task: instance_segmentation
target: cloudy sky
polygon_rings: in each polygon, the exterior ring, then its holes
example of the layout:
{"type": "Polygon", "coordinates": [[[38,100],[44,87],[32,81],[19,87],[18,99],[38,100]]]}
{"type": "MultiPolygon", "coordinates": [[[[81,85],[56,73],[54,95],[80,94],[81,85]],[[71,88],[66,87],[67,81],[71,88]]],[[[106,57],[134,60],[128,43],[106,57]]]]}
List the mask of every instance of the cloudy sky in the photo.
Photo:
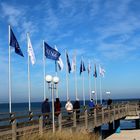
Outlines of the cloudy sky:
{"type": "MultiPolygon", "coordinates": [[[[43,101],[43,73],[42,50],[42,41],[45,40],[49,45],[53,47],[56,45],[65,64],[65,49],[67,50],[71,61],[74,52],[76,52],[77,58],[77,68],[78,90],[78,96],[82,101],[82,78],[79,74],[80,62],[81,57],[83,57],[86,68],[88,64],[88,60],[90,60],[92,64],[92,71],[91,75],[93,75],[93,71],[94,63],[102,65],[106,71],[105,76],[102,80],[102,85],[103,99],[107,98],[106,91],[111,91],[111,98],[140,98],[140,78],[139,74],[140,70],[140,0],[63,0],[26,0],[22,1],[14,0],[0,0],[0,75],[0,102],[8,102],[8,25],[10,24],[16,36],[25,57],[23,58],[11,51],[12,95],[12,102],[28,102],[27,77],[27,44],[26,33],[29,31],[36,58],[36,64],[31,67],[31,101],[43,101]]],[[[65,77],[66,73],[65,69],[57,74],[60,76],[59,90],[59,95],[62,100],[66,100],[66,82],[65,77]]],[[[71,100],[75,98],[74,87],[74,75],[72,72],[69,76],[69,85],[70,89],[69,92],[71,100]]],[[[54,62],[50,60],[46,59],[46,74],[50,74],[55,75],[54,62]]],[[[87,71],[84,72],[85,82],[85,89],[86,99],[89,99],[88,86],[88,76],[87,71]]],[[[97,81],[97,92],[99,95],[100,78],[98,74],[97,81]]],[[[92,90],[94,90],[94,76],[91,77],[92,86],[92,90]]],[[[50,94],[46,87],[46,96],[51,98],[50,94]]]]}

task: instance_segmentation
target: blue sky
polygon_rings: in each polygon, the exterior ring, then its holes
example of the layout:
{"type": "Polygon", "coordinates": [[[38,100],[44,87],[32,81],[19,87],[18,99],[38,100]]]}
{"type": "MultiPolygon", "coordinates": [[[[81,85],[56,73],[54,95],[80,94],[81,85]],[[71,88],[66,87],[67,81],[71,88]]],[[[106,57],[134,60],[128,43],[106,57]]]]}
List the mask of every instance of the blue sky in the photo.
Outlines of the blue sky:
{"type": "MultiPolygon", "coordinates": [[[[88,60],[92,61],[92,74],[94,63],[102,65],[106,71],[105,76],[102,80],[102,86],[103,98],[107,98],[106,91],[111,91],[111,98],[140,98],[140,78],[139,74],[140,68],[140,0],[63,0],[26,0],[22,1],[12,0],[0,0],[0,78],[0,102],[8,102],[8,24],[10,24],[16,36],[25,57],[23,58],[17,55],[13,52],[11,52],[12,78],[12,102],[28,102],[27,79],[27,48],[26,33],[29,31],[36,58],[36,64],[31,67],[31,84],[32,90],[31,97],[31,101],[43,101],[43,73],[42,50],[42,41],[45,40],[49,45],[53,47],[56,45],[65,64],[65,49],[67,49],[71,62],[74,51],[77,55],[77,67],[78,89],[78,95],[79,99],[82,99],[82,92],[81,88],[82,84],[81,78],[79,74],[80,62],[81,57],[84,57],[84,62],[87,68],[88,60]]],[[[58,73],[60,78],[59,89],[59,95],[62,100],[66,100],[65,68],[64,70],[58,73]]],[[[54,66],[54,62],[50,60],[46,59],[46,74],[51,74],[55,75],[54,66]]],[[[74,99],[75,96],[74,91],[74,74],[69,74],[70,90],[70,98],[74,99]]],[[[89,99],[88,88],[88,76],[87,71],[84,73],[85,81],[85,89],[86,99],[89,99]]],[[[99,75],[97,78],[97,93],[99,93],[99,75]]],[[[92,90],[94,90],[94,79],[92,76],[92,90]]],[[[50,94],[47,89],[46,94],[50,98],[50,94]]]]}

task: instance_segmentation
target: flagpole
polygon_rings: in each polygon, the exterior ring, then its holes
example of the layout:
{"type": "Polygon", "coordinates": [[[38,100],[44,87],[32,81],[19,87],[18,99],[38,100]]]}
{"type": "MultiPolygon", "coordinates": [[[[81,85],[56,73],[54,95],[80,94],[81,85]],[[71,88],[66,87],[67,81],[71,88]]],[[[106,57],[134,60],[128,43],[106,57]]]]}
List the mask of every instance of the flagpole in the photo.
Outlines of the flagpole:
{"type": "Polygon", "coordinates": [[[66,89],[67,97],[67,101],[69,99],[69,95],[68,91],[69,87],[68,74],[68,69],[67,58],[66,53],[67,53],[65,49],[66,62],[66,89]]]}
{"type": "Polygon", "coordinates": [[[77,99],[78,98],[77,85],[77,80],[76,67],[76,52],[73,58],[74,64],[73,63],[74,67],[73,65],[74,70],[73,68],[74,72],[75,82],[75,98],[77,99]]]}
{"type": "Polygon", "coordinates": [[[100,77],[100,103],[102,106],[102,92],[101,79],[101,75],[100,77]]]}
{"type": "MultiPolygon", "coordinates": [[[[29,102],[28,100],[29,111],[31,111],[31,87],[30,74],[30,59],[29,52],[29,48],[27,48],[28,54],[28,98],[29,102]]],[[[27,47],[29,47],[28,45],[29,39],[28,41],[29,37],[29,33],[27,33],[27,47]]]]}
{"type": "Polygon", "coordinates": [[[91,83],[90,74],[89,72],[88,77],[89,89],[89,94],[91,100],[91,83]]]}
{"type": "Polygon", "coordinates": [[[84,73],[82,73],[82,77],[83,85],[83,104],[85,107],[85,100],[84,87],[84,73]]]}
{"type": "Polygon", "coordinates": [[[77,78],[76,71],[76,67],[75,69],[75,90],[76,100],[78,98],[77,87],[77,78]]]}
{"type": "Polygon", "coordinates": [[[45,77],[45,72],[46,74],[45,70],[46,72],[45,67],[45,52],[44,43],[44,39],[43,42],[43,79],[44,85],[43,89],[44,87],[43,93],[44,91],[44,101],[46,97],[46,88],[45,77]]]}
{"type": "Polygon", "coordinates": [[[96,86],[96,76],[95,79],[95,93],[96,105],[97,103],[97,97],[96,86]]]}
{"type": "MultiPolygon", "coordinates": [[[[56,71],[55,75],[58,76],[58,72],[57,65],[57,61],[55,61],[55,71],[56,71]]],[[[58,88],[56,83],[56,98],[58,98],[58,88]]]]}
{"type": "Polygon", "coordinates": [[[84,63],[83,65],[83,57],[82,59],[82,77],[83,89],[83,104],[85,107],[85,99],[84,86],[84,78],[83,67],[84,63]]]}
{"type": "Polygon", "coordinates": [[[11,98],[12,94],[11,85],[11,59],[10,46],[10,24],[9,27],[9,113],[11,113],[11,98]]]}

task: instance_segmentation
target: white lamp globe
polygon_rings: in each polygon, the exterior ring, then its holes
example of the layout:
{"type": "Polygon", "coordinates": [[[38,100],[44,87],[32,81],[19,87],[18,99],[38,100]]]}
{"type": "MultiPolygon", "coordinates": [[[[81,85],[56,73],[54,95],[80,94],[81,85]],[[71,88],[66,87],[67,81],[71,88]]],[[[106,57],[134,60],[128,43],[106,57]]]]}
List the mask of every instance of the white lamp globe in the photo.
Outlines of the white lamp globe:
{"type": "Polygon", "coordinates": [[[110,93],[110,91],[108,91],[105,93],[109,95],[110,93]]]}
{"type": "Polygon", "coordinates": [[[92,94],[95,94],[95,91],[92,91],[92,94]]]}
{"type": "Polygon", "coordinates": [[[58,84],[59,80],[59,77],[55,76],[54,75],[53,80],[54,84],[58,84]]]}
{"type": "Polygon", "coordinates": [[[47,83],[48,81],[48,83],[52,82],[52,78],[53,79],[51,75],[46,75],[45,79],[47,83]]]}

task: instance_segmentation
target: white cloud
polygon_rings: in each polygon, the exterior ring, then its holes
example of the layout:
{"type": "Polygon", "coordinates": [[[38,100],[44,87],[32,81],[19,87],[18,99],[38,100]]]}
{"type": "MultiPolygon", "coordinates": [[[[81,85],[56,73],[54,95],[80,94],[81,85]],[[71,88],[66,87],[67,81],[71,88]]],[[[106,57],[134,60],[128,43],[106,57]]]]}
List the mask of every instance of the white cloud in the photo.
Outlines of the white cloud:
{"type": "Polygon", "coordinates": [[[6,3],[1,3],[2,17],[7,19],[8,23],[12,25],[13,26],[18,26],[19,25],[19,21],[22,16],[24,15],[24,11],[20,9],[20,10],[17,8],[6,3]]]}
{"type": "Polygon", "coordinates": [[[26,37],[26,33],[29,32],[32,34],[33,33],[37,31],[37,29],[36,25],[33,21],[33,19],[29,17],[28,19],[27,16],[27,11],[30,10],[26,7],[14,5],[10,4],[12,5],[10,5],[6,3],[1,3],[1,5],[0,5],[2,9],[2,18],[6,20],[7,20],[7,21],[12,27],[16,27],[16,30],[20,32],[21,33],[20,40],[23,41],[24,41],[26,37]]]}

